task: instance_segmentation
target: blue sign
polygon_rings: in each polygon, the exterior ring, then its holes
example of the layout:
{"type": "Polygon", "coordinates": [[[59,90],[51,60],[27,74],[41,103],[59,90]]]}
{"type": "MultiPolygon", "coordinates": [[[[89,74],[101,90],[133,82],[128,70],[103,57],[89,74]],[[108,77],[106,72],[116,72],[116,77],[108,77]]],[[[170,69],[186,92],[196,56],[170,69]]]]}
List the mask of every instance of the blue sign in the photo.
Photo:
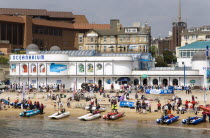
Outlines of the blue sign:
{"type": "Polygon", "coordinates": [[[206,56],[208,56],[208,52],[209,46],[206,46],[206,56]]]}
{"type": "Polygon", "coordinates": [[[59,64],[51,63],[50,68],[50,72],[54,72],[61,73],[59,72],[63,71],[67,70],[67,65],[59,64]]]}
{"type": "Polygon", "coordinates": [[[44,60],[45,59],[44,55],[12,55],[11,59],[12,57],[12,60],[44,60]]]}
{"type": "Polygon", "coordinates": [[[146,94],[173,94],[174,90],[172,89],[147,89],[146,92],[146,94]]]}
{"type": "Polygon", "coordinates": [[[57,80],[57,83],[61,83],[61,80],[57,80]]]}

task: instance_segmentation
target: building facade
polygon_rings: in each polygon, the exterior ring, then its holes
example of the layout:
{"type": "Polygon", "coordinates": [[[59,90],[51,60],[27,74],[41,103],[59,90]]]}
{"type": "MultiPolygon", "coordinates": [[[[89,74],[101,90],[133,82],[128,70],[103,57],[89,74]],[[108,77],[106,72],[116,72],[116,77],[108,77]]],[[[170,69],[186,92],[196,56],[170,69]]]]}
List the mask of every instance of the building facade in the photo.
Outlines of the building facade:
{"type": "Polygon", "coordinates": [[[59,47],[53,47],[48,51],[39,51],[38,46],[34,45],[29,45],[27,49],[27,54],[19,55],[10,55],[10,83],[12,84],[16,83],[22,85],[32,85],[36,88],[39,88],[39,86],[43,86],[61,84],[65,84],[67,90],[68,89],[73,88],[80,89],[82,83],[93,83],[97,85],[106,89],[110,89],[113,83],[114,89],[120,89],[123,85],[127,84],[131,84],[132,86],[145,85],[163,85],[167,86],[171,85],[182,86],[184,85],[187,86],[191,85],[195,87],[206,86],[206,73],[203,67],[207,66],[206,65],[206,60],[202,59],[199,63],[200,57],[193,55],[195,56],[192,61],[193,67],[185,69],[181,67],[177,68],[173,67],[165,68],[155,68],[153,64],[151,64],[153,61],[150,53],[99,53],[95,50],[62,51],[59,47]],[[203,65],[198,67],[197,64],[203,65]]]}
{"type": "Polygon", "coordinates": [[[107,53],[113,53],[115,52],[120,53],[135,52],[146,53],[149,51],[151,36],[151,27],[146,24],[144,25],[146,26],[135,25],[131,27],[122,27],[119,20],[115,19],[111,20],[110,21],[110,29],[103,29],[105,30],[97,29],[92,29],[85,33],[80,33],[78,37],[79,49],[80,50],[96,50],[100,52],[107,53]]]}
{"type": "Polygon", "coordinates": [[[183,30],[183,31],[181,35],[182,40],[181,42],[181,46],[184,46],[192,43],[198,41],[209,41],[210,39],[210,26],[205,26],[201,27],[197,27],[183,30]]]}

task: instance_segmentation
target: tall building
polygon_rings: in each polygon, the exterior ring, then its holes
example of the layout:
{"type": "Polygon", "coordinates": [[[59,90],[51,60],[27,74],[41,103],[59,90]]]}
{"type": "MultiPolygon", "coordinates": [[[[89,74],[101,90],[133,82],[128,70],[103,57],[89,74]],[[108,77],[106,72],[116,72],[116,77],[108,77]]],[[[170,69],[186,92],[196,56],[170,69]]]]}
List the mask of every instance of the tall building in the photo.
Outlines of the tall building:
{"type": "Polygon", "coordinates": [[[53,46],[59,46],[63,50],[78,50],[78,33],[81,32],[87,31],[91,29],[103,29],[103,25],[89,24],[85,16],[83,15],[75,15],[71,12],[66,12],[48,11],[44,9],[20,9],[0,8],[0,50],[10,53],[14,49],[25,49],[29,44],[33,43],[38,45],[40,50],[49,50],[53,46]]]}
{"type": "Polygon", "coordinates": [[[89,32],[80,33],[78,37],[79,43],[79,49],[82,50],[96,50],[104,53],[123,52],[139,52],[144,53],[149,52],[150,43],[151,37],[151,28],[147,23],[143,26],[142,26],[138,23],[134,23],[132,27],[123,27],[118,19],[113,19],[111,20],[110,21],[110,29],[94,29],[87,31],[89,32]]]}
{"type": "Polygon", "coordinates": [[[179,0],[179,11],[178,22],[173,22],[172,25],[173,26],[172,29],[172,38],[170,48],[171,51],[175,51],[176,47],[180,47],[181,45],[181,34],[184,29],[187,29],[187,23],[182,21],[181,16],[181,0],[179,0]]]}

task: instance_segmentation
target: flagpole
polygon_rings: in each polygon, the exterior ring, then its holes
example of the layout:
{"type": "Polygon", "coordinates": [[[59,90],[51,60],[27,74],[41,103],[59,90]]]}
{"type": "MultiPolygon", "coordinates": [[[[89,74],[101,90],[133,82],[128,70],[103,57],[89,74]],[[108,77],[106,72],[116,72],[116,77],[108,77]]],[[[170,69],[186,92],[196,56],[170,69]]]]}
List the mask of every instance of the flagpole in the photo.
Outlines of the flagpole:
{"type": "Polygon", "coordinates": [[[208,54],[209,46],[206,46],[206,89],[204,89],[204,102],[206,106],[206,92],[208,85],[208,62],[207,57],[208,59],[208,54]]]}

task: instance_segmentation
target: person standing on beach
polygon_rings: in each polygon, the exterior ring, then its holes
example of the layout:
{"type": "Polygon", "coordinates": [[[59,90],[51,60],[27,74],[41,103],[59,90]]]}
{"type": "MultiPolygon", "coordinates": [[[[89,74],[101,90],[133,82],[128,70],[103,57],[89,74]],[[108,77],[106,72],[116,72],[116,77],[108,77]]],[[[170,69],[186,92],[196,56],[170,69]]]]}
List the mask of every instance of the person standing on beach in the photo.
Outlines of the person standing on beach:
{"type": "Polygon", "coordinates": [[[167,103],[165,106],[164,104],[164,115],[167,116],[168,107],[167,103]]]}
{"type": "Polygon", "coordinates": [[[158,102],[157,107],[158,113],[160,111],[161,113],[161,104],[162,103],[158,102]]]}
{"type": "Polygon", "coordinates": [[[139,99],[136,103],[136,112],[139,112],[140,103],[139,99]]]}
{"type": "Polygon", "coordinates": [[[70,98],[68,98],[67,101],[67,107],[70,108],[70,98]]]}

